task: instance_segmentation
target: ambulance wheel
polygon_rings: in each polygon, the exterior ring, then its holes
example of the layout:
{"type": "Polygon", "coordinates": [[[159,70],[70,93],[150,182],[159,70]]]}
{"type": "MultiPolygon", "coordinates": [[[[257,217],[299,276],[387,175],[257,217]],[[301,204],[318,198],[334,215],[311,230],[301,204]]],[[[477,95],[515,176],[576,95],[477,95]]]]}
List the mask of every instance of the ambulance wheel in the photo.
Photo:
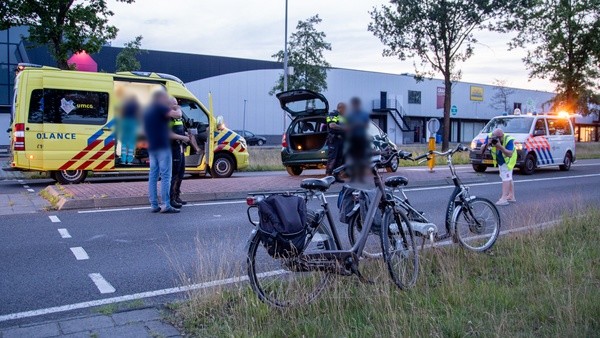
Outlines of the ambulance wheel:
{"type": "Polygon", "coordinates": [[[51,177],[56,181],[61,184],[77,184],[81,183],[86,179],[87,175],[87,171],[81,170],[65,170],[61,171],[56,171],[52,172],[51,177]]]}
{"type": "Polygon", "coordinates": [[[299,166],[286,166],[286,170],[290,176],[298,176],[302,174],[303,170],[303,168],[299,166]]]}
{"type": "Polygon", "coordinates": [[[523,164],[520,169],[521,169],[521,173],[525,175],[530,175],[534,173],[536,164],[536,160],[535,156],[531,153],[528,153],[526,157],[523,164]]]}
{"type": "Polygon", "coordinates": [[[486,171],[487,167],[487,165],[477,164],[473,164],[473,169],[475,172],[482,173],[486,171]]]}
{"type": "Polygon", "coordinates": [[[563,164],[559,166],[559,169],[562,171],[569,171],[572,163],[572,156],[570,152],[567,152],[563,161],[563,164]]]}
{"type": "Polygon", "coordinates": [[[214,178],[227,178],[231,176],[235,168],[235,161],[232,155],[225,153],[219,153],[215,155],[211,169],[210,167],[211,176],[214,178]]]}

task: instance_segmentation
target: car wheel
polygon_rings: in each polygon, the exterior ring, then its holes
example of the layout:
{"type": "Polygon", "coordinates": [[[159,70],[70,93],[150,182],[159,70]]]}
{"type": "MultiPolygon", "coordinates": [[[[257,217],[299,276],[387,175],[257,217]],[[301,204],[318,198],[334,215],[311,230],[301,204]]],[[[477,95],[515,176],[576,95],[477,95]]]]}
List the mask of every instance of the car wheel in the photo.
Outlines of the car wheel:
{"type": "Polygon", "coordinates": [[[530,175],[534,173],[536,165],[536,160],[535,156],[531,153],[528,153],[526,157],[524,163],[521,167],[521,173],[525,175],[530,175]]]}
{"type": "Polygon", "coordinates": [[[487,167],[486,165],[478,164],[473,164],[473,169],[475,172],[482,173],[486,171],[487,167]]]}
{"type": "Polygon", "coordinates": [[[78,184],[84,181],[87,176],[87,171],[81,170],[65,170],[61,171],[55,171],[50,175],[54,180],[61,184],[78,184]]]}
{"type": "Polygon", "coordinates": [[[399,162],[398,158],[393,158],[390,162],[388,166],[386,167],[386,171],[389,172],[395,172],[397,171],[399,166],[399,162]]]}
{"type": "Polygon", "coordinates": [[[565,156],[564,161],[563,159],[563,164],[559,166],[559,169],[562,171],[569,171],[572,163],[572,157],[571,153],[568,152],[565,156]]]}
{"type": "Polygon", "coordinates": [[[257,143],[258,146],[262,146],[264,143],[264,141],[262,140],[258,140],[257,143]]]}
{"type": "Polygon", "coordinates": [[[299,176],[303,172],[303,168],[299,166],[286,166],[286,169],[289,175],[294,176],[299,176]]]}
{"type": "Polygon", "coordinates": [[[218,153],[215,157],[212,165],[210,169],[211,175],[214,178],[227,178],[231,176],[234,170],[235,166],[234,164],[235,162],[234,158],[230,154],[224,153],[218,153]]]}

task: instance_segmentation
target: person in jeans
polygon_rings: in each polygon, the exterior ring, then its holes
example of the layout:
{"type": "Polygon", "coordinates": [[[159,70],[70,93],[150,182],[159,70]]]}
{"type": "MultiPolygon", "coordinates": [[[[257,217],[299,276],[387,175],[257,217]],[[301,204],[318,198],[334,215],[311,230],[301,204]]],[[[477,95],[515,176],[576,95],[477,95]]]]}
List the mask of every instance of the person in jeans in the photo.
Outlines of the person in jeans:
{"type": "Polygon", "coordinates": [[[173,208],[170,204],[170,188],[172,164],[172,158],[170,142],[170,133],[169,122],[171,118],[180,118],[182,115],[180,110],[173,110],[168,94],[163,90],[159,90],[154,93],[152,102],[147,109],[144,118],[144,122],[145,134],[147,139],[150,164],[149,183],[149,199],[152,213],[178,213],[180,210],[173,208]],[[157,182],[160,174],[161,180],[161,201],[162,207],[159,205],[157,195],[157,182]]]}

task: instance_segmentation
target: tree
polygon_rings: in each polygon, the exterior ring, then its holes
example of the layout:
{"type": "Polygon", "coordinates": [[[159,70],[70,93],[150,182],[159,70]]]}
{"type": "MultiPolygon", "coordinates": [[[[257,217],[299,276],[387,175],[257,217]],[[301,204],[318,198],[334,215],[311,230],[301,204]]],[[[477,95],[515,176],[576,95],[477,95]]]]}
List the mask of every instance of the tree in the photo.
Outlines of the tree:
{"type": "Polygon", "coordinates": [[[419,70],[415,62],[415,68],[417,81],[426,75],[431,76],[436,73],[441,73],[444,79],[445,93],[443,127],[443,142],[442,147],[445,151],[449,145],[452,82],[458,80],[461,74],[458,68],[458,64],[467,60],[473,55],[474,45],[477,41],[474,35],[475,30],[489,27],[488,20],[497,16],[501,9],[505,7],[508,1],[464,0],[391,0],[389,5],[384,5],[370,12],[373,21],[369,25],[369,30],[387,46],[383,53],[384,56],[396,56],[403,61],[409,58],[418,58],[424,70],[419,70]]]}
{"type": "MultiPolygon", "coordinates": [[[[317,14],[304,21],[299,21],[296,27],[296,31],[291,35],[288,44],[288,65],[293,68],[293,74],[288,75],[288,89],[308,89],[316,92],[320,92],[327,89],[327,69],[331,66],[325,59],[324,52],[332,49],[331,44],[325,41],[326,33],[319,31],[314,27],[323,21],[317,14]]],[[[276,84],[269,93],[270,95],[283,90],[283,73],[279,78],[276,84]]],[[[284,51],[282,49],[272,56],[280,62],[284,61],[284,51]]]]}
{"type": "Polygon", "coordinates": [[[492,98],[491,97],[491,102],[490,107],[497,110],[500,110],[506,113],[510,113],[509,97],[515,93],[514,89],[507,87],[507,80],[497,79],[493,83],[495,92],[492,98]]]}
{"type": "Polygon", "coordinates": [[[505,30],[516,30],[518,34],[509,45],[510,49],[519,48],[529,48],[526,56],[523,60],[530,73],[530,77],[547,79],[556,84],[556,95],[552,101],[552,110],[565,110],[572,113],[578,112],[584,115],[594,111],[600,101],[598,81],[600,76],[599,70],[600,58],[600,0],[526,0],[523,6],[517,6],[512,9],[510,17],[502,24],[505,30]]]}
{"type": "Polygon", "coordinates": [[[141,42],[143,38],[140,34],[140,36],[135,37],[135,39],[126,43],[123,49],[119,53],[116,58],[116,72],[127,71],[135,71],[140,70],[141,66],[137,56],[147,51],[141,49],[141,42]]]}
{"type": "MultiPolygon", "coordinates": [[[[29,25],[29,41],[37,45],[49,45],[51,53],[60,69],[69,69],[67,62],[69,54],[84,50],[90,54],[98,52],[106,42],[116,37],[117,28],[108,24],[108,18],[115,14],[109,9],[105,0],[3,0],[2,16],[0,20],[0,29],[5,29],[13,26],[24,25],[29,25]]],[[[120,2],[131,3],[136,0],[116,0],[120,2]]]]}

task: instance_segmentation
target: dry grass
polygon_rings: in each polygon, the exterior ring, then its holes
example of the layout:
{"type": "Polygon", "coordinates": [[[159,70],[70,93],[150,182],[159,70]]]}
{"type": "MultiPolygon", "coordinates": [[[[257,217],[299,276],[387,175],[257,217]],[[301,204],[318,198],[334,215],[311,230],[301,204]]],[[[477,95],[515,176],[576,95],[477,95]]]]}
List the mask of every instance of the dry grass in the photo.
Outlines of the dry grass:
{"type": "Polygon", "coordinates": [[[238,286],[208,294],[190,294],[190,300],[175,307],[174,321],[191,336],[268,337],[369,337],[374,336],[439,337],[480,336],[486,337],[535,336],[555,336],[586,337],[597,336],[600,331],[600,251],[600,211],[595,210],[578,219],[565,218],[562,224],[548,231],[518,235],[499,240],[492,254],[485,255],[470,253],[456,247],[423,251],[421,259],[421,275],[416,288],[406,292],[399,291],[391,283],[361,284],[354,278],[336,278],[332,284],[316,302],[288,310],[277,310],[260,303],[247,286],[238,286]]]}
{"type": "Polygon", "coordinates": [[[281,147],[274,148],[270,147],[249,147],[248,152],[249,150],[250,155],[249,160],[249,166],[243,171],[262,171],[281,170],[285,170],[285,168],[282,164],[281,159],[281,147]]]}
{"type": "Polygon", "coordinates": [[[588,143],[577,143],[576,148],[576,153],[577,159],[596,159],[600,158],[600,142],[592,142],[588,143]]]}

